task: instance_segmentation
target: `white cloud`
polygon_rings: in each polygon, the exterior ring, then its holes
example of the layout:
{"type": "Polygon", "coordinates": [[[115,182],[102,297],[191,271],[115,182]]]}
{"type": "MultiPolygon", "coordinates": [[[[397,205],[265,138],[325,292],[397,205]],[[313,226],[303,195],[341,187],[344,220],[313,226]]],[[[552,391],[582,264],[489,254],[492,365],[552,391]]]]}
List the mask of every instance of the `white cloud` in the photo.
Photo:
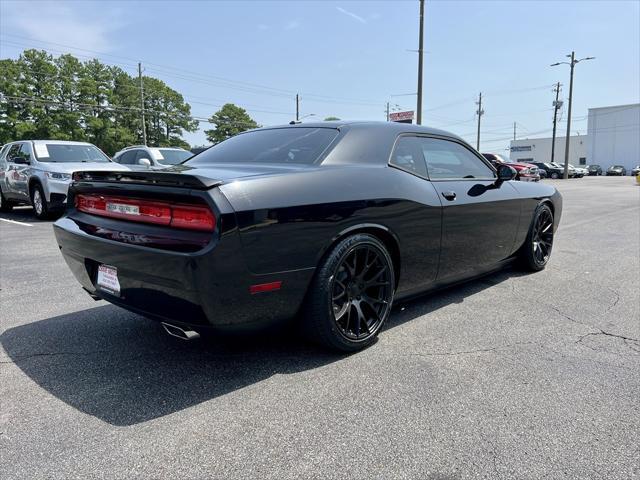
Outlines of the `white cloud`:
{"type": "Polygon", "coordinates": [[[366,19],[356,14],[345,9],[340,7],[336,7],[337,10],[345,15],[346,15],[356,20],[361,23],[365,24],[367,23],[366,19]]]}
{"type": "MultiPolygon", "coordinates": [[[[120,11],[116,9],[94,8],[79,8],[82,3],[67,5],[57,2],[31,3],[31,13],[25,14],[24,4],[20,2],[6,2],[3,10],[5,17],[3,21],[3,33],[23,36],[36,41],[45,42],[50,42],[62,45],[76,46],[81,49],[105,52],[113,50],[115,46],[111,38],[111,33],[122,27],[120,11]]],[[[31,45],[35,48],[41,47],[47,49],[48,45],[31,45]]],[[[16,39],[16,41],[27,43],[28,39],[16,39]]],[[[62,48],[51,45],[50,50],[62,48]]]]}
{"type": "Polygon", "coordinates": [[[285,30],[293,30],[298,28],[302,25],[301,24],[298,20],[292,20],[285,25],[285,30]]]}

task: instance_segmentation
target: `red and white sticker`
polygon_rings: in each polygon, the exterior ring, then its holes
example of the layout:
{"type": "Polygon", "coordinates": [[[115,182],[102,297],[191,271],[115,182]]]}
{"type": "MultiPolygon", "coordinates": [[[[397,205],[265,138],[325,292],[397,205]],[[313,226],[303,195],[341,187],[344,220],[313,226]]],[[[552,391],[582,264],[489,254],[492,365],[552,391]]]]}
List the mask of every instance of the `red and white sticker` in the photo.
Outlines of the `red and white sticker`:
{"type": "Polygon", "coordinates": [[[100,265],[98,271],[97,282],[97,286],[107,292],[115,295],[119,295],[120,291],[120,286],[117,274],[117,268],[105,265],[100,265]]]}

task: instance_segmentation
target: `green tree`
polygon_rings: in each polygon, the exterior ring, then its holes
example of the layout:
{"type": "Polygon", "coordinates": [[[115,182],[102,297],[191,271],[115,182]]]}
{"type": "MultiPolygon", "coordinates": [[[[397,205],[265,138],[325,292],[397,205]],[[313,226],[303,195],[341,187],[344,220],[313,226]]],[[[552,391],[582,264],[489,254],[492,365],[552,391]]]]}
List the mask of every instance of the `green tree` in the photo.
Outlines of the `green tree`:
{"type": "Polygon", "coordinates": [[[210,117],[209,121],[213,124],[215,128],[204,132],[210,142],[217,144],[237,134],[247,130],[260,127],[247,113],[243,108],[230,103],[228,103],[210,117]]]}
{"type": "Polygon", "coordinates": [[[340,118],[333,116],[329,116],[325,118],[324,117],[324,121],[337,121],[341,120],[340,118]]]}

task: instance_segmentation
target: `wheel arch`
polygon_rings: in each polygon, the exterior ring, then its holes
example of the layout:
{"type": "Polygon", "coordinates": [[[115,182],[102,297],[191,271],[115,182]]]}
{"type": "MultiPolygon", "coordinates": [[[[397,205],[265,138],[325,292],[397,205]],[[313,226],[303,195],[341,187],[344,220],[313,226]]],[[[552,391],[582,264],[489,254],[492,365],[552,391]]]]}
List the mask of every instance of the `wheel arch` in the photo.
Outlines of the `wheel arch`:
{"type": "Polygon", "coordinates": [[[320,253],[316,261],[316,265],[319,265],[328,253],[331,252],[336,245],[345,238],[355,234],[366,233],[372,235],[382,242],[388,251],[393,263],[395,282],[396,289],[397,288],[400,276],[401,266],[400,243],[396,234],[386,226],[380,224],[370,223],[364,223],[351,226],[341,231],[331,239],[331,240],[320,253]]]}
{"type": "Polygon", "coordinates": [[[40,178],[36,176],[31,176],[28,181],[28,192],[29,198],[31,198],[32,190],[33,189],[35,185],[39,185],[43,190],[43,194],[44,192],[44,188],[42,184],[42,182],[40,178]]]}

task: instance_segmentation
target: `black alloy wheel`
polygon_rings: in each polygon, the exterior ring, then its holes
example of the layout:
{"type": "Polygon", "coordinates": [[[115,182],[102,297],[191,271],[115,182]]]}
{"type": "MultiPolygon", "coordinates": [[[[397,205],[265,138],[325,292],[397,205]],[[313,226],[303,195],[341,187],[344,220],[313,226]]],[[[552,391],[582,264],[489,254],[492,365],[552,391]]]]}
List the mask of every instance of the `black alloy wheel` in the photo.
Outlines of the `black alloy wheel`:
{"type": "Polygon", "coordinates": [[[352,248],[344,258],[332,280],[332,308],[335,322],[341,334],[350,340],[364,340],[378,331],[389,307],[389,300],[392,295],[391,270],[382,252],[375,245],[361,244],[352,248]]]}
{"type": "Polygon", "coordinates": [[[552,250],[554,235],[554,224],[553,213],[548,205],[543,204],[536,209],[526,241],[523,247],[523,258],[525,267],[530,270],[537,271],[544,269],[549,260],[552,250]]]}
{"type": "Polygon", "coordinates": [[[372,344],[390,313],[395,289],[395,282],[393,262],[385,246],[374,236],[367,234],[357,234],[343,240],[330,252],[319,268],[307,298],[306,324],[308,333],[311,339],[331,348],[343,351],[356,351],[372,344]]]}

